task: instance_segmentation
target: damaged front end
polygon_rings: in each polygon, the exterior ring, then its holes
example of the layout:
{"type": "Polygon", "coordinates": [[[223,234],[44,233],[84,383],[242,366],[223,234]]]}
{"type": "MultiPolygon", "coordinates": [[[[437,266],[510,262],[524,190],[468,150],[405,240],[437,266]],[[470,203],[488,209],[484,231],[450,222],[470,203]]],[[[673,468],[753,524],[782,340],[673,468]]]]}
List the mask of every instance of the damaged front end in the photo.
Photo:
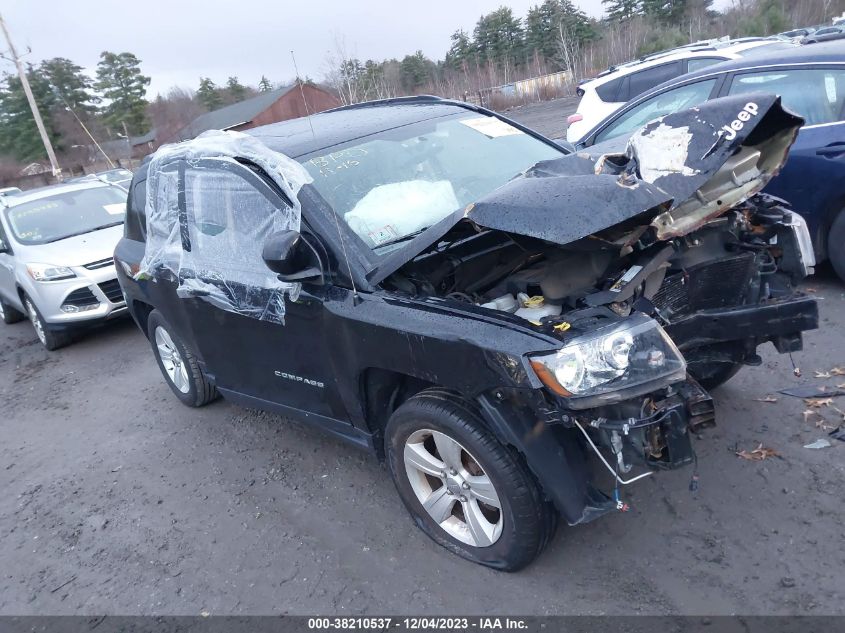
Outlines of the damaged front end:
{"type": "MultiPolygon", "coordinates": [[[[464,210],[460,221],[446,222],[412,260],[374,278],[393,290],[463,304],[468,311],[494,310],[502,321],[529,327],[561,341],[558,351],[527,357],[544,390],[541,403],[534,403],[546,426],[573,433],[596,453],[618,483],[629,483],[654,470],[682,467],[695,460],[689,432],[715,424],[714,406],[707,390],[727,381],[741,366],[761,364],[756,347],[770,341],[781,354],[801,349],[801,332],[818,327],[817,303],[794,289],[815,264],[806,223],[781,200],[758,193],[781,168],[803,120],[782,108],[778,96],[746,95],[711,102],[652,122],[636,133],[622,153],[577,154],[539,164],[464,210]],[[647,469],[641,476],[626,475],[638,464],[647,469]]],[[[589,489],[580,512],[562,512],[570,524],[589,520],[617,504],[589,489]]]]}

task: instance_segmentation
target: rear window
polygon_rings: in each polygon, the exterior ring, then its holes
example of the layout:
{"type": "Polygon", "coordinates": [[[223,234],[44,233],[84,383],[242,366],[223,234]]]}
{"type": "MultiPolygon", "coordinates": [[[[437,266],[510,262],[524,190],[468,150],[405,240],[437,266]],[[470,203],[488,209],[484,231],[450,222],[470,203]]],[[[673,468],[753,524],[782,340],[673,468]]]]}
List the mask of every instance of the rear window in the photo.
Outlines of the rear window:
{"type": "Polygon", "coordinates": [[[664,82],[676,77],[682,74],[681,63],[679,61],[642,70],[630,75],[627,93],[620,100],[625,101],[629,100],[664,82]]]}
{"type": "Polygon", "coordinates": [[[617,96],[620,86],[625,78],[621,77],[605,83],[595,88],[596,92],[602,101],[607,102],[613,102],[618,101],[617,96]]]}
{"type": "Polygon", "coordinates": [[[692,58],[687,61],[688,72],[691,73],[723,61],[725,61],[725,58],[709,57],[700,57],[698,58],[692,58]]]}
{"type": "Polygon", "coordinates": [[[19,243],[33,245],[54,242],[77,235],[81,235],[102,229],[123,224],[126,210],[126,192],[116,187],[99,187],[66,192],[14,206],[7,210],[7,218],[12,234],[19,243]]]}

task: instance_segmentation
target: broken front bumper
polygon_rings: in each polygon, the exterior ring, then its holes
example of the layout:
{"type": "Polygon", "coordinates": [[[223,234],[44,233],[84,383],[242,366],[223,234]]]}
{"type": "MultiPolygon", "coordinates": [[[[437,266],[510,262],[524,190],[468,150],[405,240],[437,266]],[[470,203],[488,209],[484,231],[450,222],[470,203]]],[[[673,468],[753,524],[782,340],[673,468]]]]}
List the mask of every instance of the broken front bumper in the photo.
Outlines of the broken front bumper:
{"type": "Polygon", "coordinates": [[[681,350],[720,343],[753,339],[758,343],[772,341],[780,353],[801,350],[801,332],[818,328],[818,307],[815,300],[800,293],[789,296],[771,300],[765,303],[699,311],[668,324],[663,327],[681,350]]]}

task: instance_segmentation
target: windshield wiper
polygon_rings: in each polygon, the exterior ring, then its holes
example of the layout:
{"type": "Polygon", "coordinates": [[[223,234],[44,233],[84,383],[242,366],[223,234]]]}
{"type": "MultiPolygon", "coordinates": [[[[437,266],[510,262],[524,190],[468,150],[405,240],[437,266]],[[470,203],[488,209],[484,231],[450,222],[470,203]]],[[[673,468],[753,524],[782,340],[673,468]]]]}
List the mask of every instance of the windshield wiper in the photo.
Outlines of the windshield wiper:
{"type": "Polygon", "coordinates": [[[96,227],[73,233],[66,235],[61,236],[54,239],[43,242],[45,244],[52,243],[73,237],[87,234],[96,231],[105,229],[124,224],[124,220],[121,220],[96,227]]]}
{"type": "Polygon", "coordinates": [[[406,235],[384,243],[378,245],[374,248],[379,249],[391,245],[403,242],[408,241],[418,236],[430,228],[430,226],[426,226],[412,233],[406,235]]]}

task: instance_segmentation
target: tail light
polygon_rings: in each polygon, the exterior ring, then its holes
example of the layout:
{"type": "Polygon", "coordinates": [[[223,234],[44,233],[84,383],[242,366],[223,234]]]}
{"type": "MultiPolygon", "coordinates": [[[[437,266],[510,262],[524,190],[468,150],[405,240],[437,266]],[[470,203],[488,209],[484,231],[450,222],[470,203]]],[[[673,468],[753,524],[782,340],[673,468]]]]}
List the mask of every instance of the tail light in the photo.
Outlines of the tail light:
{"type": "Polygon", "coordinates": [[[567,117],[567,124],[570,125],[574,123],[579,122],[583,120],[583,116],[579,113],[575,113],[567,117]]]}

